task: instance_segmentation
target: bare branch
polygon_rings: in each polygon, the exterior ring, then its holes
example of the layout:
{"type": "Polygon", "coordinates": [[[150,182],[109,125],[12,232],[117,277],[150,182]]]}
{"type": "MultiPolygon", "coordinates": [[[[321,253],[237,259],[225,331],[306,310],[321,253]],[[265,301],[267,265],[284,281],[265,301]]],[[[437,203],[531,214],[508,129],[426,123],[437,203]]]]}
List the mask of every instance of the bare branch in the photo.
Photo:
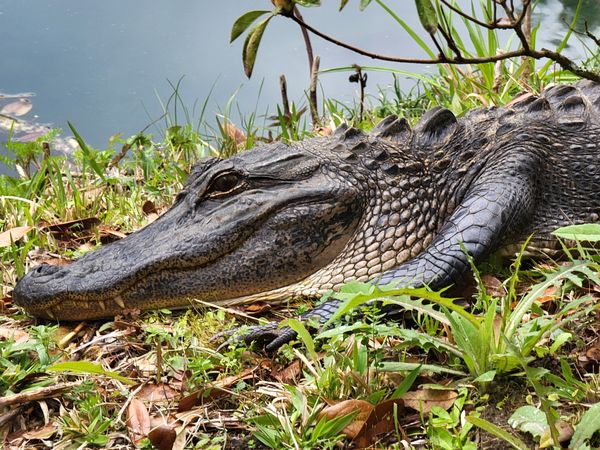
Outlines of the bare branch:
{"type": "MultiPolygon", "coordinates": [[[[379,60],[399,63],[422,64],[447,64],[458,65],[490,63],[518,57],[529,57],[535,59],[548,59],[555,62],[565,69],[581,77],[600,82],[600,74],[577,66],[575,62],[559,53],[544,48],[540,50],[532,49],[523,28],[523,23],[527,16],[532,0],[523,0],[523,9],[517,17],[515,17],[513,0],[508,7],[505,0],[500,1],[496,0],[496,3],[502,6],[511,22],[509,25],[503,25],[491,27],[499,29],[512,29],[519,39],[522,48],[504,53],[482,57],[467,57],[463,56],[450,35],[440,27],[440,31],[450,48],[457,56],[450,57],[442,52],[437,58],[414,58],[400,57],[374,53],[341,41],[318,30],[306,23],[300,18],[294,15],[286,15],[291,19],[308,31],[331,43],[366,57],[379,60]]],[[[440,0],[446,5],[446,0],[440,0]]],[[[434,38],[434,43],[437,44],[434,38]]]]}
{"type": "MultiPolygon", "coordinates": [[[[465,13],[460,9],[450,3],[446,0],[440,0],[440,2],[453,11],[471,22],[488,29],[497,29],[512,28],[512,26],[507,24],[508,25],[499,25],[491,24],[481,21],[476,18],[465,13]]],[[[495,14],[496,9],[493,10],[495,14]]],[[[495,8],[495,3],[493,7],[495,8]]]]}

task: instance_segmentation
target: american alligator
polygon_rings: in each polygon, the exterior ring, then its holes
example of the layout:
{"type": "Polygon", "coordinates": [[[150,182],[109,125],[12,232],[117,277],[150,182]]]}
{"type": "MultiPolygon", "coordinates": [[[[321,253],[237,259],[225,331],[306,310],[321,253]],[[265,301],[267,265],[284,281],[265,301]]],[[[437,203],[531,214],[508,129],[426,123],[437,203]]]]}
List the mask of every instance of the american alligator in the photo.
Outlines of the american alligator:
{"type": "MultiPolygon", "coordinates": [[[[207,158],[199,161],[172,207],[155,222],[117,242],[93,251],[68,266],[41,265],[30,271],[18,284],[13,293],[15,302],[36,317],[63,320],[83,320],[113,316],[126,310],[189,306],[192,298],[219,305],[233,305],[260,299],[275,302],[295,297],[316,297],[351,280],[371,280],[381,283],[396,282],[435,289],[464,282],[470,275],[465,249],[478,262],[495,250],[512,248],[532,234],[531,250],[546,252],[556,247],[551,231],[562,225],[600,220],[600,85],[585,81],[548,88],[540,96],[520,95],[507,106],[473,110],[459,120],[448,110],[439,107],[429,110],[412,130],[405,119],[391,116],[383,120],[368,135],[342,124],[331,136],[314,138],[288,146],[282,143],[269,144],[227,159],[207,158]]],[[[270,340],[270,349],[291,338],[291,332],[270,326],[254,328],[247,339],[270,340]]],[[[314,309],[312,313],[325,320],[337,306],[333,300],[314,309]]]]}

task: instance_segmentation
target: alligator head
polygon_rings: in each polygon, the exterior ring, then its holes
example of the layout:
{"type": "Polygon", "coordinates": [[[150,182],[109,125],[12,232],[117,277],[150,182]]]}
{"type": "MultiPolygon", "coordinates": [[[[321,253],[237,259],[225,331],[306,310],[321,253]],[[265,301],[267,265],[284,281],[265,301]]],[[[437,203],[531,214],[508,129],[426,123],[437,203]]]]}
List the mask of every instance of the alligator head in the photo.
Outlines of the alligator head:
{"type": "Polygon", "coordinates": [[[289,147],[282,144],[273,144],[223,160],[208,157],[198,163],[172,207],[155,222],[121,240],[91,252],[67,266],[40,265],[29,272],[18,284],[13,293],[14,301],[35,316],[68,320],[81,320],[113,316],[127,310],[190,306],[190,298],[220,304],[231,304],[254,298],[258,293],[267,298],[283,300],[295,294],[317,294],[350,278],[356,278],[354,271],[346,276],[339,269],[341,257],[348,261],[357,254],[366,252],[365,245],[356,242],[367,238],[358,228],[365,218],[369,204],[374,207],[380,194],[376,178],[365,174],[373,170],[361,164],[350,164],[347,160],[357,160],[357,152],[366,148],[365,135],[357,140],[353,153],[346,148],[356,138],[354,129],[342,127],[337,137],[316,139],[289,147]]]}

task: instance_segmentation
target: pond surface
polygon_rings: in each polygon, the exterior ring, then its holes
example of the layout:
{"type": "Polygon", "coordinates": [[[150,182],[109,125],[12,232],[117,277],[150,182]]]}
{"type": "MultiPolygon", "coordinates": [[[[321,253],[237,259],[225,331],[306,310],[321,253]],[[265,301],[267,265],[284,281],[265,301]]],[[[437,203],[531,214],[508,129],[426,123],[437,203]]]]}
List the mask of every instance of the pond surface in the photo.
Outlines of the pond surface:
{"type": "MultiPolygon", "coordinates": [[[[244,77],[241,62],[242,38],[229,45],[230,26],[237,17],[251,8],[271,9],[271,2],[242,2],[238,0],[207,1],[171,0],[167,2],[143,0],[107,0],[92,2],[77,0],[0,0],[0,40],[2,44],[2,68],[0,72],[0,94],[32,93],[30,111],[21,117],[29,123],[39,123],[59,127],[68,135],[67,121],[71,122],[86,141],[98,148],[105,148],[111,135],[121,132],[127,137],[143,129],[162,113],[159,98],[166,100],[172,91],[169,82],[175,83],[183,76],[181,95],[190,107],[210,96],[206,116],[211,120],[235,94],[234,122],[239,110],[244,115],[254,111],[261,115],[280,101],[278,77],[282,73],[286,75],[291,99],[302,102],[309,78],[305,48],[299,28],[288,20],[280,17],[274,19],[265,33],[251,81],[244,77]]],[[[374,3],[364,12],[358,12],[357,2],[350,2],[342,13],[337,12],[338,1],[326,1],[322,8],[302,8],[305,20],[319,29],[355,45],[385,54],[413,56],[423,56],[422,52],[383,9],[374,3]]],[[[546,0],[538,7],[538,15],[545,18],[540,42],[553,48],[566,29],[565,21],[571,16],[576,0],[546,0]]],[[[363,58],[313,36],[314,54],[321,55],[321,69],[352,64],[390,66],[411,71],[429,71],[433,67],[384,64],[363,58]]],[[[348,73],[322,74],[320,81],[327,96],[351,102],[356,98],[356,84],[348,83],[348,73]]],[[[413,2],[403,1],[394,7],[396,13],[420,31],[413,2]]],[[[369,76],[368,92],[377,95],[376,83],[385,86],[392,82],[391,75],[371,72],[369,76]]],[[[598,0],[588,0],[584,17],[600,20],[600,9],[598,0]]],[[[0,109],[18,99],[0,98],[0,109]]],[[[573,47],[569,54],[577,57],[582,51],[573,47]]],[[[414,81],[404,78],[404,86],[409,89],[414,81]]],[[[0,130],[0,142],[6,140],[6,130],[0,130]]]]}

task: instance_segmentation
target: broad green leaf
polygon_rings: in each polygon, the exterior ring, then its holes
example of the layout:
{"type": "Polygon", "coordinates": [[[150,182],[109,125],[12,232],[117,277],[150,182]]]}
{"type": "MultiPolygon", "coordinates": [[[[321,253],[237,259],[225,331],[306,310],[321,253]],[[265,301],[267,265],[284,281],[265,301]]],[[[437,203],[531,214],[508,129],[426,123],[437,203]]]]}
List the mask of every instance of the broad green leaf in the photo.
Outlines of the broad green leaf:
{"type": "Polygon", "coordinates": [[[466,376],[467,374],[461,371],[442,366],[435,365],[431,364],[425,364],[402,362],[386,362],[381,363],[378,367],[379,370],[383,372],[389,372],[412,371],[416,368],[420,367],[421,372],[428,372],[440,374],[441,373],[445,373],[454,375],[459,376],[466,376]]]}
{"type": "Polygon", "coordinates": [[[505,441],[509,444],[514,448],[518,450],[530,450],[530,447],[521,440],[506,431],[486,420],[473,415],[466,416],[466,421],[476,426],[505,441]]]}
{"type": "Polygon", "coordinates": [[[70,361],[66,362],[60,362],[47,367],[46,371],[55,372],[69,372],[78,373],[97,374],[106,376],[130,385],[136,384],[136,382],[130,379],[120,375],[117,372],[105,370],[101,365],[86,361],[70,361]]]}
{"type": "Polygon", "coordinates": [[[529,433],[535,437],[541,437],[548,427],[548,424],[545,413],[536,407],[530,405],[526,405],[519,408],[512,414],[508,420],[509,425],[515,429],[529,433]]]}
{"type": "Polygon", "coordinates": [[[584,413],[575,429],[575,431],[570,442],[569,449],[574,449],[572,450],[583,448],[585,441],[591,438],[594,433],[600,429],[600,403],[595,403],[589,410],[584,413]]]}
{"type": "Polygon", "coordinates": [[[234,41],[258,18],[263,15],[271,11],[265,10],[254,10],[245,13],[236,20],[233,25],[231,31],[230,42],[234,41]]]}
{"type": "Polygon", "coordinates": [[[596,223],[591,224],[570,225],[560,228],[551,233],[560,238],[572,240],[592,242],[596,242],[600,241],[600,224],[596,223]]]}
{"type": "Polygon", "coordinates": [[[477,383],[485,383],[493,381],[496,375],[497,371],[495,370],[490,370],[480,375],[476,378],[473,381],[477,383]]]}
{"type": "Polygon", "coordinates": [[[251,30],[248,35],[244,44],[243,49],[242,56],[245,73],[249,79],[252,73],[259,45],[266,27],[273,16],[271,15],[264,20],[251,30]]]}
{"type": "Polygon", "coordinates": [[[422,25],[427,32],[432,35],[436,32],[438,27],[437,14],[435,9],[433,5],[430,0],[415,0],[418,15],[422,25]]]}
{"type": "Polygon", "coordinates": [[[287,319],[287,325],[298,334],[298,336],[305,345],[309,354],[311,358],[316,361],[318,359],[318,355],[316,353],[314,345],[314,341],[311,335],[306,328],[302,322],[296,319],[287,319]]]}

